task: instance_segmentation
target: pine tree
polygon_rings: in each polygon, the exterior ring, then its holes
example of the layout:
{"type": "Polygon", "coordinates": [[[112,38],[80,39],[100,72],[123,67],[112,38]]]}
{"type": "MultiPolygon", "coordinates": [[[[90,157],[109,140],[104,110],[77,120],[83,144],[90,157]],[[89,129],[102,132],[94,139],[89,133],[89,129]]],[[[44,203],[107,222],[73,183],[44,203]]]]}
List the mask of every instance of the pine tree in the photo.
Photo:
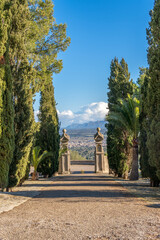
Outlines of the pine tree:
{"type": "Polygon", "coordinates": [[[31,24],[30,13],[28,6],[27,0],[20,1],[20,0],[12,0],[11,10],[12,18],[11,24],[10,39],[9,44],[10,48],[9,51],[10,55],[11,67],[13,78],[14,103],[15,115],[14,123],[15,131],[15,148],[13,160],[10,166],[9,177],[9,182],[8,186],[9,188],[22,183],[25,177],[28,165],[31,148],[32,147],[33,135],[34,119],[32,101],[32,88],[33,70],[32,65],[29,59],[30,53],[31,43],[30,28],[31,24]]]}
{"type": "MultiPolygon", "coordinates": [[[[117,175],[122,176],[125,172],[129,170],[128,166],[130,162],[130,141],[129,136],[124,136],[122,133],[121,129],[115,126],[109,121],[107,125],[107,150],[110,169],[111,167],[117,175]]],[[[109,79],[109,90],[108,95],[109,111],[113,111],[113,105],[118,103],[119,98],[120,99],[126,99],[128,93],[131,94],[133,93],[133,84],[130,80],[129,82],[130,76],[130,75],[128,71],[128,66],[124,59],[123,58],[119,64],[117,57],[111,62],[111,73],[109,79]]]]}
{"type": "Polygon", "coordinates": [[[9,38],[10,17],[9,10],[9,6],[8,1],[4,0],[0,1],[0,187],[2,190],[7,186],[8,182],[8,177],[9,167],[12,160],[14,148],[14,125],[13,127],[14,117],[13,104],[12,87],[13,83],[12,82],[12,78],[10,66],[8,46],[9,38]]]}
{"type": "Polygon", "coordinates": [[[43,175],[47,175],[51,176],[55,171],[58,171],[58,166],[59,146],[60,139],[59,134],[59,126],[58,117],[56,109],[56,104],[54,98],[54,88],[52,84],[52,79],[50,82],[45,85],[43,90],[41,91],[40,110],[39,118],[40,122],[40,128],[38,136],[37,145],[41,147],[42,151],[46,150],[53,153],[53,156],[45,159],[41,162],[38,168],[38,171],[42,173],[43,175]]]}
{"type": "Polygon", "coordinates": [[[66,24],[57,24],[54,15],[54,5],[52,0],[43,1],[41,0],[29,0],[29,4],[32,21],[32,25],[34,36],[36,44],[35,49],[33,52],[33,57],[32,61],[34,62],[34,67],[36,72],[34,82],[34,91],[37,92],[41,91],[43,89],[43,85],[50,81],[51,75],[54,73],[59,73],[63,67],[62,60],[57,58],[57,54],[61,51],[65,51],[70,43],[70,38],[66,36],[66,24]],[[49,81],[48,80],[49,77],[49,81]]]}
{"type": "Polygon", "coordinates": [[[154,9],[150,12],[151,18],[151,20],[149,24],[150,25],[147,31],[147,37],[149,46],[148,51],[149,74],[150,78],[148,85],[148,90],[147,94],[148,98],[148,110],[147,108],[148,113],[147,115],[148,119],[147,142],[148,151],[149,159],[149,163],[151,166],[156,168],[156,174],[160,181],[160,13],[160,0],[155,0],[154,9]]]}
{"type": "MultiPolygon", "coordinates": [[[[41,148],[43,150],[52,151],[54,156],[42,161],[38,169],[41,172],[45,175],[51,176],[54,172],[58,170],[59,141],[59,126],[58,117],[56,109],[56,105],[54,97],[54,88],[52,84],[52,77],[53,73],[59,73],[62,68],[62,60],[57,59],[57,54],[61,51],[65,51],[70,43],[70,38],[66,37],[66,24],[56,24],[55,20],[56,19],[52,18],[53,14],[53,8],[54,6],[51,0],[44,2],[38,1],[44,14],[51,16],[48,27],[45,32],[45,37],[38,41],[36,49],[36,53],[38,57],[38,62],[35,68],[37,70],[38,74],[37,78],[39,79],[38,84],[41,89],[40,112],[39,118],[40,122],[40,130],[37,139],[37,143],[41,148]],[[45,12],[47,8],[47,13],[45,12]]],[[[39,11],[37,11],[37,8],[33,8],[32,11],[35,15],[35,16],[39,16],[39,11]]]]}

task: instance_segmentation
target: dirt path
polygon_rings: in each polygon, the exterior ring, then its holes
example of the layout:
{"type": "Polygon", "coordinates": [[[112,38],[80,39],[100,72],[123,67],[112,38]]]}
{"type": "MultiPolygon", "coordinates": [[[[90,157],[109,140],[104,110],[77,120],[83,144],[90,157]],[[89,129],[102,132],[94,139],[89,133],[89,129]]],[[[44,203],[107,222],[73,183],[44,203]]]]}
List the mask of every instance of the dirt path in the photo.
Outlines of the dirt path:
{"type": "MultiPolygon", "coordinates": [[[[73,175],[62,177],[58,177],[55,179],[37,196],[8,212],[0,214],[0,240],[18,240],[20,239],[27,240],[31,239],[36,240],[42,239],[59,240],[95,239],[112,240],[135,240],[160,239],[160,209],[158,204],[153,204],[142,199],[137,198],[132,195],[124,188],[113,180],[112,178],[99,175],[90,174],[86,175],[73,175]]],[[[21,194],[23,197],[23,192],[21,194]]]]}

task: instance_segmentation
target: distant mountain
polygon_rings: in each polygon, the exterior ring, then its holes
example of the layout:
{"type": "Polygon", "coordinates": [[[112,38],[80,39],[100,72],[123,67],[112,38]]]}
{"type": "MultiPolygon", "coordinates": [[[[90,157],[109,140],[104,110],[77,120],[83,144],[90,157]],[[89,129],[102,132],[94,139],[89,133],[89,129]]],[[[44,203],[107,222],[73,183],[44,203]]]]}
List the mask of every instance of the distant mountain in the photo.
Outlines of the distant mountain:
{"type": "Polygon", "coordinates": [[[100,127],[101,129],[105,129],[105,126],[106,122],[104,121],[94,121],[96,122],[91,121],[86,123],[80,124],[72,124],[66,127],[67,130],[82,129],[95,129],[95,131],[97,127],[100,127]]]}

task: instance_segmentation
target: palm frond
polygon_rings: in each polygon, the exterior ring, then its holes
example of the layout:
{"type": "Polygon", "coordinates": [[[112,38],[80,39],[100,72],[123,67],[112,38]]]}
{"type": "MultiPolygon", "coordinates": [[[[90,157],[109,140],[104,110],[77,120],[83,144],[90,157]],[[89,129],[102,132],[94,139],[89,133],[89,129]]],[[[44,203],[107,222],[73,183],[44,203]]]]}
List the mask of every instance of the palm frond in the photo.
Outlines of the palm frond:
{"type": "Polygon", "coordinates": [[[37,171],[37,168],[40,162],[46,158],[46,157],[53,156],[53,153],[51,152],[45,151],[40,155],[41,148],[38,146],[37,146],[33,148],[32,153],[32,163],[34,167],[34,170],[37,171]]]}
{"type": "Polygon", "coordinates": [[[48,157],[52,157],[53,155],[53,153],[51,152],[44,151],[38,159],[38,161],[39,163],[44,160],[44,159],[48,157]]]}
{"type": "Polygon", "coordinates": [[[137,98],[132,98],[129,94],[127,100],[119,100],[119,104],[115,104],[113,107],[113,111],[109,112],[109,113],[106,119],[118,127],[122,127],[123,129],[127,131],[135,138],[137,138],[139,130],[139,104],[140,106],[139,100],[135,99],[137,98]]]}

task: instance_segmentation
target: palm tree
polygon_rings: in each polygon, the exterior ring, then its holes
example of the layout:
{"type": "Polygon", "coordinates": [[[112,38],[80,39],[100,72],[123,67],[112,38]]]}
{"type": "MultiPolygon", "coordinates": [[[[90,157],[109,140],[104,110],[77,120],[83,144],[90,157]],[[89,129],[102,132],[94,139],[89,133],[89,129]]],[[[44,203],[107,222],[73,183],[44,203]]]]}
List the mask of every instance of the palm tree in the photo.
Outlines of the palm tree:
{"type": "Polygon", "coordinates": [[[34,180],[38,179],[37,173],[37,169],[40,162],[43,161],[46,157],[53,156],[52,152],[45,151],[40,155],[41,150],[40,146],[37,146],[33,148],[32,153],[32,162],[34,169],[33,175],[32,176],[32,180],[34,180]]]}
{"type": "Polygon", "coordinates": [[[139,176],[138,171],[138,143],[139,123],[139,116],[140,108],[139,110],[140,102],[140,101],[134,97],[131,97],[129,94],[127,100],[119,100],[120,104],[118,104],[114,105],[114,110],[110,112],[108,116],[107,115],[107,120],[111,121],[113,124],[117,126],[122,128],[122,130],[132,136],[132,165],[131,169],[130,180],[138,180],[139,176]]]}

